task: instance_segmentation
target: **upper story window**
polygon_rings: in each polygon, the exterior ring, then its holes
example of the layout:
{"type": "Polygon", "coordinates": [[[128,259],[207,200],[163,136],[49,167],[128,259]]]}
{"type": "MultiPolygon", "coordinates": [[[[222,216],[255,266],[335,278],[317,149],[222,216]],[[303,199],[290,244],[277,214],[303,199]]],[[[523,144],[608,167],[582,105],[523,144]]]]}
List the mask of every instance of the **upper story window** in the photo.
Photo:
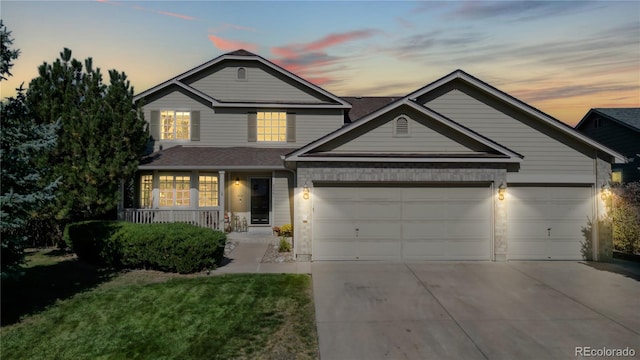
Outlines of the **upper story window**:
{"type": "Polygon", "coordinates": [[[191,113],[187,111],[164,110],[160,112],[160,140],[189,140],[190,134],[191,113]]]}
{"type": "Polygon", "coordinates": [[[594,121],[594,128],[599,128],[603,127],[604,123],[604,122],[601,118],[597,117],[594,121]]]}
{"type": "Polygon", "coordinates": [[[611,174],[611,182],[614,183],[621,183],[622,181],[622,172],[620,171],[613,171],[611,174]]]}
{"type": "Polygon", "coordinates": [[[262,142],[287,142],[287,112],[258,112],[256,117],[257,121],[257,141],[262,142]]]}
{"type": "Polygon", "coordinates": [[[242,67],[239,67],[237,70],[237,80],[241,80],[242,81],[247,80],[247,73],[246,68],[242,67]]]}
{"type": "Polygon", "coordinates": [[[394,136],[397,137],[408,137],[409,135],[409,123],[407,118],[403,116],[397,118],[394,123],[394,136]]]}

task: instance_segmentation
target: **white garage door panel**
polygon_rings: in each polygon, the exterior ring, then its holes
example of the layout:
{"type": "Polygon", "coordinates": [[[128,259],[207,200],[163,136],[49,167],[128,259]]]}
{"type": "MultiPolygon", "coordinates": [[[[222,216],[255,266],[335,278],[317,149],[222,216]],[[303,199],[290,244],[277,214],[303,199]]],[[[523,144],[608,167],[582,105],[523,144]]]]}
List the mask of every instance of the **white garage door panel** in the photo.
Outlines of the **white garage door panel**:
{"type": "Polygon", "coordinates": [[[331,187],[316,187],[314,191],[313,258],[319,260],[360,259],[401,259],[464,260],[490,260],[491,217],[490,194],[488,187],[461,188],[431,187],[408,188],[400,187],[351,187],[347,188],[331,187]],[[324,231],[323,227],[336,228],[324,231]]]}
{"type": "Polygon", "coordinates": [[[508,245],[509,259],[520,260],[581,260],[581,243],[584,239],[581,229],[587,225],[587,218],[593,219],[593,192],[591,187],[524,187],[512,186],[507,189],[508,197],[508,245]]]}

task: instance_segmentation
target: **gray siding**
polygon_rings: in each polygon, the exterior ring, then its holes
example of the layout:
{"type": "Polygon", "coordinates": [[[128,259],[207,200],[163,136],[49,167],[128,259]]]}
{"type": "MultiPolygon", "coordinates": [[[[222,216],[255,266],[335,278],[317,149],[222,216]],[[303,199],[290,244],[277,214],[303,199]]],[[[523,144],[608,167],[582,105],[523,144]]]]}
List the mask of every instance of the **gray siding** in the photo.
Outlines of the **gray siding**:
{"type": "Polygon", "coordinates": [[[190,97],[179,91],[173,91],[145,105],[144,110],[147,121],[151,118],[151,111],[169,109],[196,111],[200,111],[200,141],[155,141],[154,150],[158,150],[161,144],[165,149],[177,145],[218,146],[284,147],[302,146],[341,127],[343,123],[343,114],[341,109],[269,109],[269,111],[286,111],[296,114],[296,131],[295,142],[270,143],[266,142],[249,142],[248,135],[248,114],[263,109],[249,108],[244,109],[236,108],[220,108],[214,109],[190,97]]]}
{"type": "Polygon", "coordinates": [[[266,101],[281,102],[285,101],[293,102],[319,103],[328,101],[326,96],[313,92],[288,78],[256,62],[235,62],[229,61],[221,64],[208,71],[186,80],[189,85],[221,101],[229,101],[248,102],[257,101],[262,102],[266,101]],[[237,80],[237,71],[240,66],[246,69],[246,80],[237,80]]]}
{"type": "Polygon", "coordinates": [[[288,172],[276,171],[273,180],[272,200],[273,202],[272,209],[274,226],[281,226],[285,224],[292,224],[291,210],[292,206],[291,199],[292,201],[293,181],[292,174],[288,172]]]}
{"type": "Polygon", "coordinates": [[[578,130],[587,136],[624,155],[633,160],[626,164],[613,164],[612,166],[614,171],[622,171],[623,182],[627,182],[640,181],[640,156],[636,155],[640,153],[640,133],[601,116],[600,127],[595,128],[595,119],[600,116],[596,114],[592,114],[578,130]]]}
{"type": "MultiPolygon", "coordinates": [[[[151,111],[170,110],[195,111],[200,111],[200,122],[202,123],[213,111],[211,108],[200,102],[186,95],[180,91],[172,91],[165,95],[148,103],[144,107],[144,115],[147,122],[151,121],[151,111]]],[[[154,144],[154,151],[157,151],[161,145],[165,149],[178,145],[200,144],[204,141],[166,141],[156,140],[154,144]]],[[[204,140],[201,129],[200,134],[200,139],[204,140]]]]}
{"type": "Polygon", "coordinates": [[[430,128],[419,122],[412,119],[407,116],[409,128],[409,137],[394,137],[395,118],[348,142],[334,149],[334,152],[352,152],[356,153],[360,152],[389,153],[472,153],[473,150],[430,128]]]}
{"type": "Polygon", "coordinates": [[[452,129],[448,126],[437,121],[407,106],[402,106],[382,115],[355,129],[321,146],[318,150],[340,153],[362,153],[366,152],[377,153],[429,153],[433,154],[456,153],[493,152],[493,150],[475,140],[452,129]],[[409,132],[408,136],[394,136],[395,119],[402,116],[408,119],[409,132]]]}
{"type": "Polygon", "coordinates": [[[510,109],[490,99],[479,100],[460,90],[454,89],[432,99],[421,100],[426,106],[485,136],[523,155],[524,159],[519,172],[526,174],[594,174],[594,161],[595,153],[591,156],[587,155],[589,151],[568,137],[559,136],[556,131],[536,122],[522,114],[517,115],[515,109],[510,109]]]}

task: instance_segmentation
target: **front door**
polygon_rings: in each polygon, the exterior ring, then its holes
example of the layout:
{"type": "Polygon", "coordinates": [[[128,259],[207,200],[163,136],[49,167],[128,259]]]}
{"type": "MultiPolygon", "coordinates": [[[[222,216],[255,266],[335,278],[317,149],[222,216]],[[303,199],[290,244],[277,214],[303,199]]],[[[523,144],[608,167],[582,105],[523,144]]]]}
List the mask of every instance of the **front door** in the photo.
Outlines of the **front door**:
{"type": "Polygon", "coordinates": [[[270,194],[270,179],[266,178],[251,178],[251,224],[269,224],[270,194]]]}

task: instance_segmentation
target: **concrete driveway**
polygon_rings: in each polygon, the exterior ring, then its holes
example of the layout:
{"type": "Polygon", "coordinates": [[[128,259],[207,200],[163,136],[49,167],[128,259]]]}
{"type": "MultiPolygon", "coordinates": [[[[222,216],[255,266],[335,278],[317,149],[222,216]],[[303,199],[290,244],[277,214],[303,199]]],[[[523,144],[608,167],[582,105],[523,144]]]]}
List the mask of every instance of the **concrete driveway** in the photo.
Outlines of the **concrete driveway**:
{"type": "Polygon", "coordinates": [[[579,262],[463,262],[457,263],[313,262],[312,266],[313,284],[321,359],[549,359],[575,358],[577,346],[595,349],[632,349],[640,357],[640,273],[621,274],[596,268],[579,262]]]}

